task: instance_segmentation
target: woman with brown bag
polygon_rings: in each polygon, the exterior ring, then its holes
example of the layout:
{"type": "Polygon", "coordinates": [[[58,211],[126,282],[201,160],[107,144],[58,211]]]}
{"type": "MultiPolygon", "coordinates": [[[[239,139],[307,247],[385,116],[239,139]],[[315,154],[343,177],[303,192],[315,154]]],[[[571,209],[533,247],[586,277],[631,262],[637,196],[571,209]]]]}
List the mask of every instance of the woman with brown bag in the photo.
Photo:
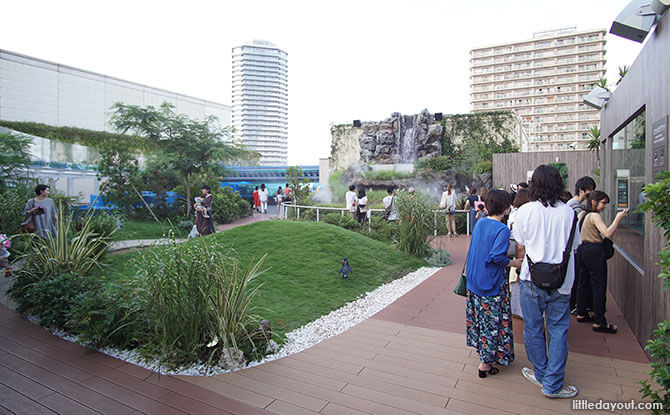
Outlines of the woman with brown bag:
{"type": "Polygon", "coordinates": [[[49,197],[50,191],[50,187],[40,183],[35,189],[36,197],[28,200],[24,208],[24,212],[26,219],[21,224],[22,230],[30,232],[32,228],[37,236],[46,239],[57,236],[57,210],[54,202],[49,197]],[[29,224],[32,223],[32,227],[29,224]]]}

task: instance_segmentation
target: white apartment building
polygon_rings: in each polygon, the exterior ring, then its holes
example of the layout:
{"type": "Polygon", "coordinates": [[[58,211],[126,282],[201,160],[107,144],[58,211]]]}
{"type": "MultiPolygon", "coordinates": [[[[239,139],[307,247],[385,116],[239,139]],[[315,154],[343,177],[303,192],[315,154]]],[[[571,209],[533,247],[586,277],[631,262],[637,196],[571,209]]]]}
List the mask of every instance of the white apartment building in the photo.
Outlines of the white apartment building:
{"type": "Polygon", "coordinates": [[[606,29],[578,31],[575,27],[535,33],[531,40],[500,44],[473,49],[470,53],[471,111],[476,112],[503,110],[514,110],[521,118],[529,141],[522,147],[522,151],[542,151],[583,149],[589,138],[587,133],[591,127],[599,125],[599,112],[583,104],[583,98],[606,74],[606,29]]]}
{"type": "Polygon", "coordinates": [[[257,151],[261,154],[260,162],[261,166],[287,165],[288,160],[288,82],[287,53],[279,49],[273,44],[267,41],[255,40],[232,49],[232,123],[235,129],[235,134],[247,148],[257,151]]]}
{"type": "Polygon", "coordinates": [[[109,122],[111,114],[110,107],[117,102],[134,105],[159,107],[165,101],[175,105],[176,112],[185,114],[194,119],[202,119],[211,115],[217,117],[221,126],[231,126],[231,107],[226,105],[152,87],[68,66],[39,59],[0,49],[0,120],[37,122],[55,126],[67,126],[102,131],[114,131],[109,122]]]}

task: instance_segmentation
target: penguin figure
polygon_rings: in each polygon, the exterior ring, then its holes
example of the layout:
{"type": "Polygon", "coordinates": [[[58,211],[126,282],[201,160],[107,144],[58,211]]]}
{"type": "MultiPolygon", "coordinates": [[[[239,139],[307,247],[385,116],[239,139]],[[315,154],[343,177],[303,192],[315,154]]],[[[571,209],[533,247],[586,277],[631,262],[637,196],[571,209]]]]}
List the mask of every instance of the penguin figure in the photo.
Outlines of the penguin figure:
{"type": "Polygon", "coordinates": [[[338,271],[338,275],[341,274],[343,279],[347,278],[349,273],[352,271],[350,266],[349,265],[347,258],[345,258],[344,257],[342,266],[339,272],[338,271]]]}

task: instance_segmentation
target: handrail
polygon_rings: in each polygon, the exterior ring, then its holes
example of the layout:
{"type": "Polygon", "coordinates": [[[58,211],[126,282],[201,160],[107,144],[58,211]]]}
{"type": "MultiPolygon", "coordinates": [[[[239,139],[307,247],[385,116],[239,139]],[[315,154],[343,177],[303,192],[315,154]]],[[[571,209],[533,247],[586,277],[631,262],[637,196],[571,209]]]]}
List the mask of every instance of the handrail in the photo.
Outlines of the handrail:
{"type": "MultiPolygon", "coordinates": [[[[345,212],[350,212],[349,208],[320,206],[298,205],[290,203],[282,203],[280,206],[280,219],[287,220],[288,218],[288,208],[290,207],[296,209],[296,219],[300,219],[300,209],[316,209],[317,216],[315,221],[319,223],[320,215],[320,210],[329,210],[340,211],[343,216],[345,212]]],[[[434,235],[437,236],[437,213],[441,213],[446,214],[447,209],[434,209],[432,210],[434,217],[434,235]]],[[[455,210],[455,213],[466,213],[466,235],[469,235],[469,210],[455,210]]],[[[385,212],[385,209],[377,209],[369,208],[368,212],[385,212]]],[[[366,216],[369,224],[371,220],[371,215],[366,216]]]]}

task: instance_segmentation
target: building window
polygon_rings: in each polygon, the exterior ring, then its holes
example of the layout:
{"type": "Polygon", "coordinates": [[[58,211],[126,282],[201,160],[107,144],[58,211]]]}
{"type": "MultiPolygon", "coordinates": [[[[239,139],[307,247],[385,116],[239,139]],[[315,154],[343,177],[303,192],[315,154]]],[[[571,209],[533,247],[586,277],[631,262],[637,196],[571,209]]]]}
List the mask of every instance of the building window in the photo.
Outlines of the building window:
{"type": "Polygon", "coordinates": [[[642,189],[645,184],[645,167],[646,127],[645,112],[644,110],[633,119],[622,127],[612,136],[608,140],[611,147],[612,182],[610,188],[614,194],[610,195],[611,200],[608,210],[609,221],[613,220],[617,212],[624,209],[629,209],[629,214],[620,224],[613,237],[615,244],[629,255],[637,264],[640,268],[644,269],[644,213],[639,211],[638,205],[644,201],[644,196],[642,189]]]}

